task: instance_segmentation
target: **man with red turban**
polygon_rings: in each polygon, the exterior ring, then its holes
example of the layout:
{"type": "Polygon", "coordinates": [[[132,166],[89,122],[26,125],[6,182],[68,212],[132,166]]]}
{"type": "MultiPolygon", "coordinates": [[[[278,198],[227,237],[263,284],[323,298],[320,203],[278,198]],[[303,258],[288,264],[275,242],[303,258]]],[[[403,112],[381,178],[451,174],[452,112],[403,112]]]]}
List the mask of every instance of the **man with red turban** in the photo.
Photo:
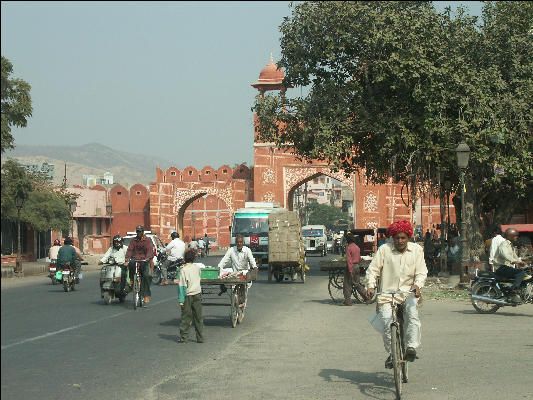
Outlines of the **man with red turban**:
{"type": "MultiPolygon", "coordinates": [[[[405,294],[395,295],[395,299],[404,305],[405,315],[407,315],[407,325],[406,330],[407,346],[406,357],[407,361],[414,361],[416,357],[416,349],[420,344],[421,335],[420,330],[421,325],[418,314],[418,300],[420,296],[420,289],[424,285],[428,272],[425,264],[423,247],[408,240],[413,234],[413,227],[409,221],[399,221],[390,225],[387,230],[387,235],[393,238],[393,243],[387,243],[379,247],[366,273],[366,281],[367,297],[371,297],[376,288],[376,279],[380,277],[380,291],[392,291],[399,290],[404,291],[415,290],[414,296],[405,294]]],[[[390,325],[392,321],[391,295],[379,295],[378,300],[379,313],[384,325],[383,341],[386,351],[389,355],[385,363],[385,368],[392,368],[391,353],[391,340],[390,325]]]]}

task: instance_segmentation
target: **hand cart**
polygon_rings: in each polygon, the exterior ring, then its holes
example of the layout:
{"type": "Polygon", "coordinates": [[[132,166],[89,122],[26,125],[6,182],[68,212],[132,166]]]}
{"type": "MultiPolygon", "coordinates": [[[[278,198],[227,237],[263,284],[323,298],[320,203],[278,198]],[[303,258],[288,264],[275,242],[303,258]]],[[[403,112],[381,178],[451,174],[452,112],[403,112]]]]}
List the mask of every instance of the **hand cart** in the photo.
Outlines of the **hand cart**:
{"type": "Polygon", "coordinates": [[[247,302],[248,284],[257,279],[257,269],[250,269],[244,279],[236,277],[217,279],[201,279],[202,299],[202,306],[230,306],[230,318],[232,326],[235,328],[237,324],[243,322],[247,302]],[[227,296],[217,296],[222,285],[226,290],[227,296]]]}
{"type": "Polygon", "coordinates": [[[290,261],[269,262],[268,267],[268,281],[272,283],[272,275],[277,282],[283,281],[284,277],[287,276],[293,281],[295,281],[299,275],[300,276],[301,282],[305,284],[306,276],[306,269],[308,269],[305,262],[305,258],[303,257],[296,261],[290,261]]]}

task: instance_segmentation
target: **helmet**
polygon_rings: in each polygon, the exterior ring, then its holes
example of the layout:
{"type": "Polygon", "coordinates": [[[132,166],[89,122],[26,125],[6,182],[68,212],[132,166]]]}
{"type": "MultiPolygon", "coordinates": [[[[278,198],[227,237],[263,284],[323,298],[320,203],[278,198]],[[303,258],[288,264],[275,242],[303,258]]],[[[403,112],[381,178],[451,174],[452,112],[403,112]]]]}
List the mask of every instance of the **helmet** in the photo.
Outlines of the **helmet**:
{"type": "Polygon", "coordinates": [[[144,232],[144,227],[142,225],[138,225],[136,228],[136,232],[140,231],[144,232]]]}
{"type": "Polygon", "coordinates": [[[55,239],[53,243],[54,246],[60,246],[61,244],[60,240],[59,239],[55,239]]]}
{"type": "Polygon", "coordinates": [[[117,248],[118,249],[122,248],[123,244],[123,241],[121,236],[119,235],[115,235],[113,238],[113,247],[117,248]],[[118,242],[118,245],[115,245],[115,242],[118,242]]]}
{"type": "Polygon", "coordinates": [[[175,231],[171,233],[171,238],[174,239],[179,238],[179,233],[175,231]]]}

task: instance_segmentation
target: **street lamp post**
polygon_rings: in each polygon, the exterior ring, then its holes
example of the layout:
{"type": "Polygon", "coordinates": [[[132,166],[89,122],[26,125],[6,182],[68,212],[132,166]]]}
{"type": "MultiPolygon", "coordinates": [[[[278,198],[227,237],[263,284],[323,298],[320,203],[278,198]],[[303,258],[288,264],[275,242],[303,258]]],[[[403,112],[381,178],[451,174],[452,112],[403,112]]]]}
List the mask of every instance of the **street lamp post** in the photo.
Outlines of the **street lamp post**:
{"type": "Polygon", "coordinates": [[[470,149],[466,143],[462,142],[456,147],[457,163],[460,170],[460,179],[461,201],[461,231],[462,253],[462,260],[460,280],[461,283],[467,283],[468,277],[469,253],[469,249],[467,246],[466,231],[465,194],[466,190],[465,183],[465,171],[468,166],[470,151],[470,149]]]}
{"type": "Polygon", "coordinates": [[[17,232],[18,230],[17,239],[17,254],[15,270],[16,273],[23,273],[22,267],[21,254],[21,238],[20,217],[20,213],[25,201],[24,197],[17,195],[15,198],[15,205],[17,209],[17,232]]]}
{"type": "Polygon", "coordinates": [[[77,207],[77,203],[74,198],[69,201],[69,205],[71,216],[71,230],[70,228],[71,233],[71,237],[72,239],[74,235],[73,228],[73,214],[77,207]]]}

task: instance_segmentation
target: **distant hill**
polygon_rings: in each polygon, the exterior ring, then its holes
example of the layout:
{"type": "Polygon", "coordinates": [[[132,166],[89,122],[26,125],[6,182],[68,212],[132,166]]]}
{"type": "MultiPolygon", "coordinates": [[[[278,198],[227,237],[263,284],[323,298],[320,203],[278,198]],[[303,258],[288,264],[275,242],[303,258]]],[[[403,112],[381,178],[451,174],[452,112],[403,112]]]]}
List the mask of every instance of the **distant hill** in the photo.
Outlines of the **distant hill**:
{"type": "Polygon", "coordinates": [[[65,161],[67,165],[67,180],[69,186],[76,184],[81,186],[83,175],[97,175],[101,176],[106,172],[111,172],[114,177],[114,182],[127,186],[139,183],[146,185],[155,180],[155,168],[159,167],[164,170],[173,164],[169,161],[164,159],[118,151],[106,146],[96,143],[92,143],[81,146],[41,146],[17,145],[15,149],[5,152],[2,156],[2,162],[12,157],[22,162],[46,162],[55,165],[55,184],[60,184],[63,179],[65,161]]]}

